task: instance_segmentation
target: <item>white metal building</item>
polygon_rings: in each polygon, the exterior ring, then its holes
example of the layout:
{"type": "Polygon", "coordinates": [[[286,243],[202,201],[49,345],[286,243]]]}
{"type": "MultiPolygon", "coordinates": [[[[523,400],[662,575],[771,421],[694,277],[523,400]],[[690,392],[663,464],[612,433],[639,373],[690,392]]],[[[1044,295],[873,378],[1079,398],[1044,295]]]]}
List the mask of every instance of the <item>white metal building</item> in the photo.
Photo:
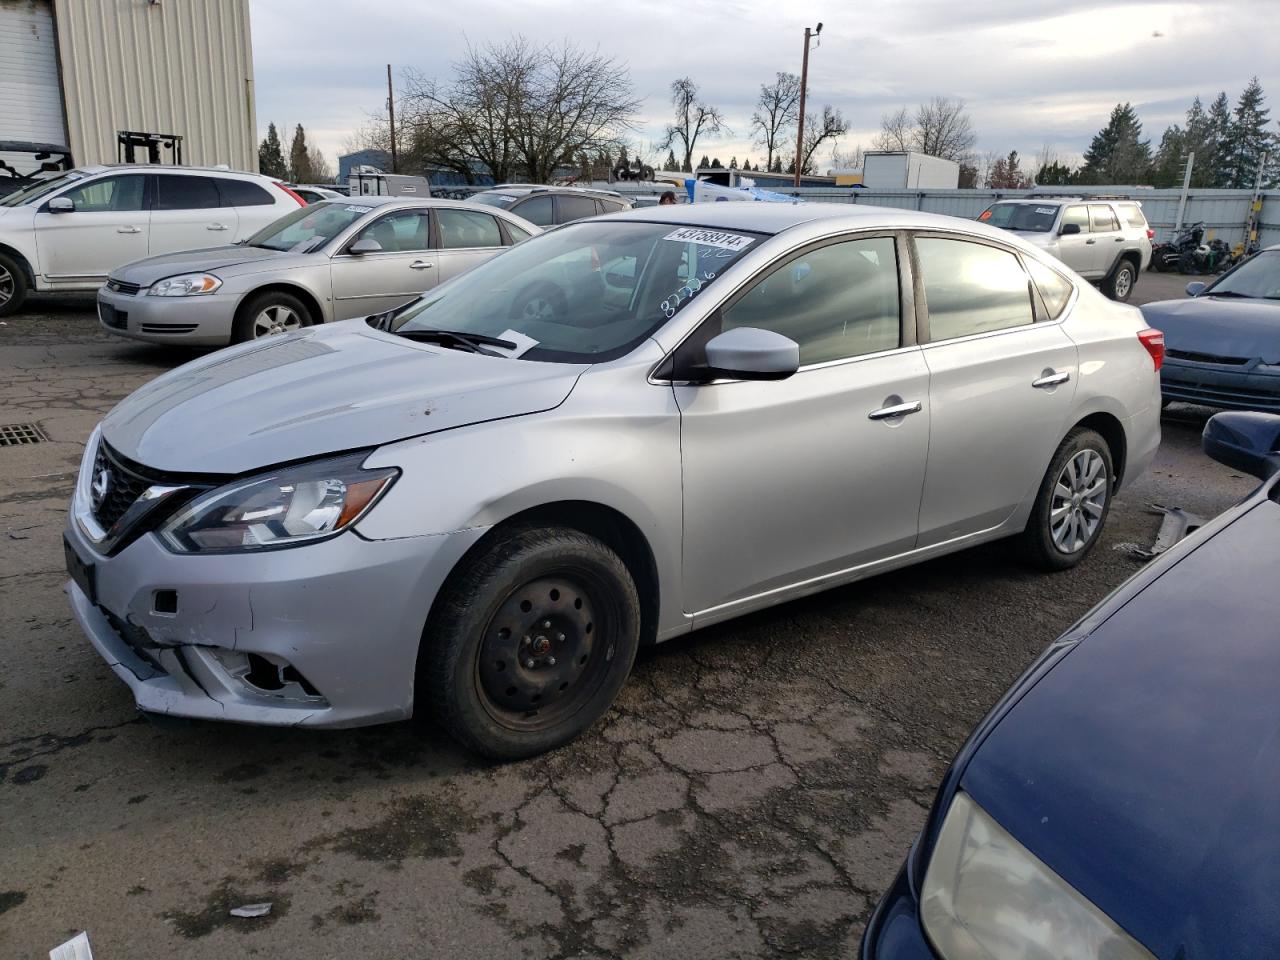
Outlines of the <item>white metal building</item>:
{"type": "Polygon", "coordinates": [[[248,0],[0,0],[0,140],[21,140],[69,145],[76,165],[117,161],[116,132],[127,130],[183,136],[183,162],[190,165],[226,164],[236,169],[257,170],[257,148],[248,0]]]}

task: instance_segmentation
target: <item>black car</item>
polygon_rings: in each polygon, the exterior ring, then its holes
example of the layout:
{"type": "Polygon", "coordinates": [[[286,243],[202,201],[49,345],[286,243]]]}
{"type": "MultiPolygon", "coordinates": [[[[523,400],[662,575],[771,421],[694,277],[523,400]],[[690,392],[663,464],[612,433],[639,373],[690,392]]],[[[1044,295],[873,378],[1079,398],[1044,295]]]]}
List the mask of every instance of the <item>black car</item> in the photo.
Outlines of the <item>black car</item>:
{"type": "Polygon", "coordinates": [[[503,208],[541,227],[549,227],[603,214],[620,212],[634,207],[633,201],[615,192],[582,188],[558,187],[518,184],[504,184],[469,197],[471,201],[503,208]]]}
{"type": "Polygon", "coordinates": [[[1271,598],[1280,568],[1280,417],[1261,413],[1221,413],[1208,421],[1203,447],[1214,459],[1263,479],[1262,487],[1136,575],[1054,642],[970,735],[945,777],[928,820],[897,879],[874,913],[862,942],[863,960],[1097,960],[1226,960],[1243,957],[1280,957],[1280,632],[1271,598]]]}
{"type": "Polygon", "coordinates": [[[1187,286],[1188,299],[1153,302],[1140,307],[1148,323],[1165,333],[1166,351],[1160,378],[1164,401],[1183,401],[1225,408],[1280,411],[1280,245],[1264,249],[1209,284],[1194,282],[1187,286]]]}

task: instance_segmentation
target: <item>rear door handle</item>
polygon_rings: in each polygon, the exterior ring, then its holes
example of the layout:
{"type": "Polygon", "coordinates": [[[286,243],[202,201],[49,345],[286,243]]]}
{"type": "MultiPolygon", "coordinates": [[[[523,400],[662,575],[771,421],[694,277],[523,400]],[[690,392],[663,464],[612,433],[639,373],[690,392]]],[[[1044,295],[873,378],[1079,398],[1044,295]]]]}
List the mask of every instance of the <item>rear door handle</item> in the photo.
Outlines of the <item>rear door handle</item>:
{"type": "Polygon", "coordinates": [[[1121,243],[1125,242],[1124,241],[1124,237],[1115,237],[1113,242],[1121,243]]]}
{"type": "Polygon", "coordinates": [[[217,222],[207,225],[206,229],[212,231],[224,231],[228,229],[224,224],[218,223],[217,222]]]}
{"type": "Polygon", "coordinates": [[[1094,238],[1090,238],[1085,241],[1086,245],[1091,245],[1096,243],[1096,239],[1094,238]]]}
{"type": "Polygon", "coordinates": [[[1062,371],[1044,375],[1032,382],[1032,387],[1036,388],[1043,389],[1059,385],[1068,382],[1070,378],[1070,371],[1062,371]]]}
{"type": "Polygon", "coordinates": [[[430,262],[421,260],[418,260],[413,262],[409,265],[411,269],[418,270],[424,270],[433,268],[434,264],[430,262]]]}
{"type": "Polygon", "coordinates": [[[131,226],[117,227],[117,233],[122,234],[137,234],[142,232],[140,227],[129,225],[131,226]]]}
{"type": "Polygon", "coordinates": [[[869,420],[886,420],[905,416],[922,410],[922,403],[917,400],[888,406],[872,411],[867,415],[869,420]]]}

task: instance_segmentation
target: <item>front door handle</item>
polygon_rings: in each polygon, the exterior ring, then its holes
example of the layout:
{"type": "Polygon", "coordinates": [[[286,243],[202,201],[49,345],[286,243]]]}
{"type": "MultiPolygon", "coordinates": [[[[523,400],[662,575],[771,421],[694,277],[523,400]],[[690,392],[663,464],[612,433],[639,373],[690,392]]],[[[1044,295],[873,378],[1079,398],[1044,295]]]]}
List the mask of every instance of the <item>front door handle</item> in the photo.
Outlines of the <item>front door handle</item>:
{"type": "Polygon", "coordinates": [[[1033,388],[1043,389],[1053,387],[1068,382],[1070,378],[1070,371],[1063,371],[1046,374],[1035,380],[1031,384],[1033,388]]]}
{"type": "Polygon", "coordinates": [[[228,229],[224,224],[216,222],[211,224],[207,225],[206,229],[212,231],[224,231],[228,229]]]}
{"type": "Polygon", "coordinates": [[[424,270],[433,268],[434,264],[430,262],[421,260],[417,260],[410,264],[410,269],[419,270],[424,270]]]}
{"type": "Polygon", "coordinates": [[[1123,243],[1125,238],[1123,237],[1115,237],[1113,242],[1122,243],[1123,243]]]}
{"type": "Polygon", "coordinates": [[[867,415],[869,420],[886,420],[905,416],[922,410],[922,403],[918,400],[895,404],[872,411],[867,415]]]}
{"type": "Polygon", "coordinates": [[[136,226],[131,225],[117,228],[117,233],[122,234],[137,234],[142,232],[140,228],[136,226]]]}
{"type": "Polygon", "coordinates": [[[1090,238],[1085,241],[1086,245],[1092,245],[1096,243],[1096,239],[1094,238],[1090,238]]]}

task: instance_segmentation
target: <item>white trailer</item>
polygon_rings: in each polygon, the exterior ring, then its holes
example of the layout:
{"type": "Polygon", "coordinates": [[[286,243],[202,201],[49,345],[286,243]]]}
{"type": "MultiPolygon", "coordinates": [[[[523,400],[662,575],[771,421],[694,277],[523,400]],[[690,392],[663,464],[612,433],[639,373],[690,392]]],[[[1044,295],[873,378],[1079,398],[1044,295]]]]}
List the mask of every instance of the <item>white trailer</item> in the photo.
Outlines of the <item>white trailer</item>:
{"type": "Polygon", "coordinates": [[[959,167],[957,162],[912,151],[873,151],[864,153],[863,186],[872,189],[953,189],[958,187],[959,167]]]}

